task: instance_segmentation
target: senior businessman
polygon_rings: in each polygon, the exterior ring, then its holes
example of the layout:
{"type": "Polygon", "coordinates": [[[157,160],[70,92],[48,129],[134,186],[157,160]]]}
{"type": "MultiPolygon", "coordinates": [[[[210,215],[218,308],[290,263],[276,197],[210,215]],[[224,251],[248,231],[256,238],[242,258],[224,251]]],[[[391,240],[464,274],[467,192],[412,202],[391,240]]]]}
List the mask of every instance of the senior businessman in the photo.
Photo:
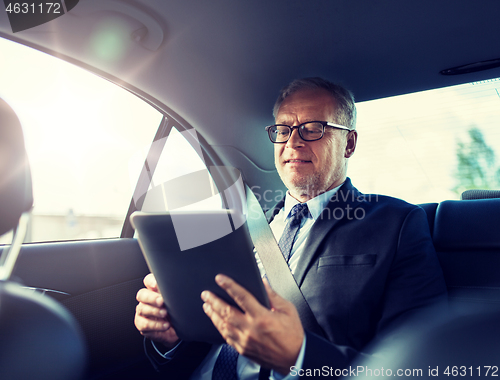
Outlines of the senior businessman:
{"type": "Polygon", "coordinates": [[[178,378],[205,379],[280,379],[321,369],[343,369],[378,335],[396,325],[413,312],[445,299],[446,289],[442,273],[432,243],[425,213],[421,208],[398,199],[380,195],[364,195],[355,188],[347,176],[348,159],[355,153],[358,133],[355,128],[356,111],[352,94],[342,87],[320,78],[306,78],[293,81],[281,91],[274,108],[275,124],[266,128],[270,140],[274,145],[275,166],[288,191],[283,199],[268,213],[270,226],[294,277],[322,330],[322,335],[304,329],[294,305],[282,298],[266,283],[271,309],[263,308],[253,296],[231,279],[220,274],[215,280],[237,302],[242,311],[227,304],[212,293],[206,291],[201,294],[204,310],[228,344],[213,346],[201,343],[180,342],[170,322],[154,277],[149,274],[145,279],[145,288],[138,292],[135,325],[146,338],[146,350],[154,366],[159,370],[178,378]]]}

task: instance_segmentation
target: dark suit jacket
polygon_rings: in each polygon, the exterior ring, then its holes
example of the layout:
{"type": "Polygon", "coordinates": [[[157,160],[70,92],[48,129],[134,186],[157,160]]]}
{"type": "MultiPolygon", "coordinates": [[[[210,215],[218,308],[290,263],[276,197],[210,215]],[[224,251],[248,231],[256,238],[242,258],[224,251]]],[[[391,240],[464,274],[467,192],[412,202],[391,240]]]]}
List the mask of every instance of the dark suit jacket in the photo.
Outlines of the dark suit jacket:
{"type": "MultiPolygon", "coordinates": [[[[314,224],[294,275],[297,282],[325,334],[324,338],[306,331],[306,347],[303,369],[320,369],[324,366],[335,368],[346,368],[350,362],[374,337],[412,312],[444,299],[446,295],[446,286],[432,242],[425,212],[419,207],[394,198],[378,195],[364,195],[352,186],[348,178],[314,224]]],[[[283,200],[268,213],[271,221],[283,206],[283,200]]]]}
{"type": "MultiPolygon", "coordinates": [[[[378,334],[399,322],[411,312],[446,299],[446,287],[443,276],[432,242],[425,212],[419,207],[391,197],[361,193],[347,180],[332,199],[312,228],[294,276],[326,336],[327,341],[311,333],[307,333],[304,369],[319,369],[326,365],[336,368],[345,368],[356,354],[360,351],[378,334]]],[[[270,213],[275,215],[283,205],[281,201],[270,213]]]]}

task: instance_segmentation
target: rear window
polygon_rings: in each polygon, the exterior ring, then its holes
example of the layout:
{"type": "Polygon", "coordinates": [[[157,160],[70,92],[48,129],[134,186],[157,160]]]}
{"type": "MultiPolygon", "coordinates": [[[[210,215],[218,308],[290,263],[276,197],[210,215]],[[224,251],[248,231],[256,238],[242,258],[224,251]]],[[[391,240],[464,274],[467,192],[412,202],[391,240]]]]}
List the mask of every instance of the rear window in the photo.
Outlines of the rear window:
{"type": "Polygon", "coordinates": [[[437,202],[448,199],[459,199],[462,191],[472,188],[492,189],[499,188],[500,168],[500,77],[489,80],[365,102],[358,103],[358,120],[357,127],[359,135],[356,153],[350,160],[348,173],[356,187],[366,193],[381,193],[401,198],[412,203],[437,202]]]}

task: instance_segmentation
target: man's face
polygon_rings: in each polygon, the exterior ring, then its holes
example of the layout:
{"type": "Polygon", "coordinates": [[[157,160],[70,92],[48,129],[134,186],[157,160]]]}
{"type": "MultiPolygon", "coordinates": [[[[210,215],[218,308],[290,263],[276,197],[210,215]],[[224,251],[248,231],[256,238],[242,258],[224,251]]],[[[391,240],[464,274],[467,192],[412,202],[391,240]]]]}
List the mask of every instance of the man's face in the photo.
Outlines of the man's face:
{"type": "MultiPolygon", "coordinates": [[[[347,160],[353,153],[356,145],[357,133],[353,131],[338,130],[326,127],[323,138],[315,141],[303,141],[299,135],[298,130],[294,129],[287,143],[279,144],[274,144],[275,150],[275,165],[282,181],[289,190],[293,197],[303,202],[331,189],[339,185],[345,180],[347,160]]],[[[319,89],[302,90],[287,97],[281,105],[276,117],[276,123],[296,126],[308,121],[323,121],[336,122],[335,115],[336,105],[334,99],[327,91],[319,89]]]]}

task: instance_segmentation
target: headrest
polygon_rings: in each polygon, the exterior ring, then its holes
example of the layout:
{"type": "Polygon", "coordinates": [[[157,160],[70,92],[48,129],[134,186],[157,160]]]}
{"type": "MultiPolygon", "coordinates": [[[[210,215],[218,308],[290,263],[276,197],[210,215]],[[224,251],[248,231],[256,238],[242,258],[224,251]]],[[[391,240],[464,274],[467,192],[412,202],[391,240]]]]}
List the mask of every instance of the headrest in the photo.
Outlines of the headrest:
{"type": "Polygon", "coordinates": [[[461,200],[479,199],[500,198],[500,190],[485,190],[475,189],[473,190],[468,190],[464,191],[461,195],[461,200]]]}
{"type": "Polygon", "coordinates": [[[477,200],[443,201],[439,205],[436,212],[433,240],[437,251],[442,251],[487,250],[500,249],[500,235],[499,231],[500,221],[500,199],[479,199],[477,200]]]}
{"type": "Polygon", "coordinates": [[[20,285],[10,282],[0,282],[0,379],[8,379],[73,380],[83,378],[86,361],[86,348],[80,328],[72,315],[61,305],[49,297],[23,289],[20,285]]]}
{"type": "Polygon", "coordinates": [[[25,149],[23,134],[20,122],[12,108],[4,101],[0,98],[0,236],[17,226],[17,224],[22,213],[30,210],[33,204],[33,200],[30,169],[25,149]]]}

